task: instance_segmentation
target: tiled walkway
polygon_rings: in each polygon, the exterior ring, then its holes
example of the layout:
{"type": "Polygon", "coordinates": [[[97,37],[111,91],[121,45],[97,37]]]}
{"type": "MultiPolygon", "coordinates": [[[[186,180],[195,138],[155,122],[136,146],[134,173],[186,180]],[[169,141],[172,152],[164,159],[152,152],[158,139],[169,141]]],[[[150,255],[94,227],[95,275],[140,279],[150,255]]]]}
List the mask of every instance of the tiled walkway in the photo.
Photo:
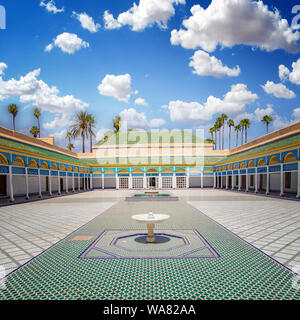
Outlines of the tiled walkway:
{"type": "MultiPolygon", "coordinates": [[[[297,202],[287,201],[213,190],[176,190],[171,192],[181,198],[178,202],[134,203],[125,202],[124,198],[135,191],[98,191],[26,204],[0,208],[2,263],[12,270],[45,249],[50,248],[9,275],[6,280],[6,290],[0,290],[0,298],[7,299],[300,299],[300,290],[294,287],[295,274],[252,246],[248,242],[265,251],[279,248],[269,254],[279,261],[278,253],[285,254],[290,250],[290,255],[286,261],[280,260],[290,266],[291,262],[297,263],[299,255],[299,214],[297,202]],[[123,230],[142,231],[146,228],[131,219],[131,215],[151,211],[170,214],[171,219],[158,226],[157,230],[196,230],[216,253],[216,257],[178,258],[174,259],[170,253],[169,258],[150,259],[136,258],[120,259],[116,256],[112,259],[81,259],[82,255],[105,230],[123,230]],[[66,238],[51,247],[50,246],[63,238],[66,238]],[[248,240],[245,242],[234,234],[248,240]]],[[[110,249],[111,244],[107,242],[101,250],[110,249]]]]}

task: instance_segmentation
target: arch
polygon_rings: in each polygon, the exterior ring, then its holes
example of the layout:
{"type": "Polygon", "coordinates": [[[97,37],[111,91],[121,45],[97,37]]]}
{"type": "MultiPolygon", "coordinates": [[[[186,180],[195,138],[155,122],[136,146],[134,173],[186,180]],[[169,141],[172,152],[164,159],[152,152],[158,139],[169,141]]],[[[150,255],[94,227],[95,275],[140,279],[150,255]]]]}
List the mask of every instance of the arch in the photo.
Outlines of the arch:
{"type": "Polygon", "coordinates": [[[233,169],[238,169],[238,165],[236,163],[233,165],[233,169]]]}
{"type": "Polygon", "coordinates": [[[0,164],[8,165],[8,161],[6,157],[2,154],[0,154],[0,164]]]}
{"type": "Polygon", "coordinates": [[[176,168],[176,173],[186,173],[186,169],[184,168],[178,168],[177,170],[176,168]]]}
{"type": "Polygon", "coordinates": [[[42,169],[48,169],[49,168],[48,163],[44,161],[41,166],[42,169]]]}
{"type": "Polygon", "coordinates": [[[13,162],[13,166],[20,167],[25,167],[25,163],[23,159],[20,157],[16,157],[13,162]]]}
{"type": "Polygon", "coordinates": [[[281,163],[280,162],[280,161],[277,156],[272,156],[269,161],[269,165],[273,165],[281,163]]]}
{"type": "Polygon", "coordinates": [[[201,172],[202,171],[198,168],[191,168],[190,171],[190,173],[195,173],[200,174],[201,172]]]}
{"type": "Polygon", "coordinates": [[[206,170],[205,168],[203,172],[206,173],[213,173],[213,170],[210,168],[206,168],[206,170]]]}
{"type": "Polygon", "coordinates": [[[228,165],[227,168],[227,170],[232,170],[232,166],[230,165],[228,165]]]}
{"type": "Polygon", "coordinates": [[[98,169],[97,169],[93,171],[93,174],[102,174],[102,172],[98,169]]]}
{"type": "Polygon", "coordinates": [[[129,174],[129,170],[127,169],[120,169],[118,172],[118,173],[123,174],[129,174]]]}
{"type": "Polygon", "coordinates": [[[265,160],[261,158],[261,159],[258,160],[257,165],[259,167],[265,166],[266,165],[265,160]]]}
{"type": "Polygon", "coordinates": [[[60,170],[61,171],[67,171],[65,165],[61,165],[60,170]]]}
{"type": "Polygon", "coordinates": [[[77,173],[79,172],[78,167],[75,167],[74,172],[77,173]]]}
{"type": "Polygon", "coordinates": [[[143,170],[139,168],[137,168],[133,170],[132,173],[143,173],[143,170]]]}
{"type": "Polygon", "coordinates": [[[73,172],[73,170],[72,166],[69,166],[67,170],[69,172],[73,172]]]}
{"type": "Polygon", "coordinates": [[[58,170],[58,165],[55,163],[53,163],[51,169],[54,170],[58,170]]]}
{"type": "Polygon", "coordinates": [[[84,173],[85,172],[83,168],[81,168],[79,172],[82,173],[84,173]]]}
{"type": "Polygon", "coordinates": [[[255,167],[254,161],[252,160],[251,159],[248,163],[248,168],[252,168],[255,167]]]}
{"type": "Polygon", "coordinates": [[[222,171],[226,171],[226,166],[223,166],[222,169],[222,171]]]}
{"type": "Polygon", "coordinates": [[[158,170],[154,168],[151,168],[147,170],[147,173],[158,173],[158,170]]]}
{"type": "Polygon", "coordinates": [[[32,159],[31,159],[28,165],[29,168],[38,168],[38,165],[36,160],[32,159]]]}
{"type": "Polygon", "coordinates": [[[242,169],[246,168],[246,166],[244,162],[243,162],[241,163],[240,164],[240,169],[242,169]]]}
{"type": "Polygon", "coordinates": [[[115,171],[112,169],[106,169],[104,172],[104,174],[115,174],[115,171]]]}
{"type": "Polygon", "coordinates": [[[290,152],[291,153],[286,154],[283,161],[284,163],[288,163],[297,162],[297,158],[296,158],[295,154],[290,152]]]}

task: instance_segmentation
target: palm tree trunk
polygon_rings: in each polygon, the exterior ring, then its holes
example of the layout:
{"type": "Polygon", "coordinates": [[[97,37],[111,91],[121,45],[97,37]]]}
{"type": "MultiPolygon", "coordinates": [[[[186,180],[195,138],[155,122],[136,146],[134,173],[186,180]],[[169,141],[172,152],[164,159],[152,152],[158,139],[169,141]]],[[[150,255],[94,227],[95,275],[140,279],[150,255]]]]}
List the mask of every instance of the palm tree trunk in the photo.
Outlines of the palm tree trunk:
{"type": "Polygon", "coordinates": [[[219,134],[219,150],[221,150],[221,142],[222,144],[221,137],[221,129],[220,127],[219,134]]]}
{"type": "Polygon", "coordinates": [[[237,130],[236,141],[236,148],[238,145],[238,132],[237,130]]]}
{"type": "Polygon", "coordinates": [[[92,138],[92,134],[90,134],[90,150],[91,154],[93,151],[93,147],[92,138]]]}
{"type": "Polygon", "coordinates": [[[243,143],[244,130],[242,126],[241,140],[241,146],[243,143]]]}
{"type": "Polygon", "coordinates": [[[38,121],[39,135],[39,139],[40,137],[40,121],[38,117],[38,121]]]}
{"type": "Polygon", "coordinates": [[[223,124],[223,131],[222,144],[222,150],[224,150],[224,142],[225,128],[225,124],[223,124]]]}
{"type": "Polygon", "coordinates": [[[229,126],[229,151],[231,148],[231,126],[229,126]]]}
{"type": "Polygon", "coordinates": [[[247,143],[247,127],[245,127],[245,143],[247,143]]]}
{"type": "Polygon", "coordinates": [[[15,116],[13,116],[13,129],[15,132],[15,116]]]}
{"type": "Polygon", "coordinates": [[[82,137],[82,141],[83,153],[85,153],[85,136],[83,133],[82,137]]]}
{"type": "Polygon", "coordinates": [[[268,133],[268,123],[266,124],[267,130],[267,135],[268,133]]]}

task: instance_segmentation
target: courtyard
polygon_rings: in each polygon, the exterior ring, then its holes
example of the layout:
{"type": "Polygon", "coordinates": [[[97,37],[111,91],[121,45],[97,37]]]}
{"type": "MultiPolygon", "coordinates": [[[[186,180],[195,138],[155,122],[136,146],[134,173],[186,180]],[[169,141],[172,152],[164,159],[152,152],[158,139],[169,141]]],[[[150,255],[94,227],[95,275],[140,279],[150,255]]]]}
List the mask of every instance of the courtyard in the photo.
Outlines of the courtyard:
{"type": "Polygon", "coordinates": [[[152,299],[215,299],[219,300],[280,299],[300,299],[300,291],[297,285],[300,261],[300,219],[299,202],[230,191],[209,189],[164,190],[164,192],[180,197],[178,201],[126,202],[125,197],[142,192],[131,190],[98,190],[0,208],[0,264],[5,268],[6,276],[3,280],[6,289],[0,291],[1,300],[26,299],[30,300],[109,299],[152,299]],[[147,244],[142,240],[146,233],[145,226],[132,220],[131,215],[150,212],[169,214],[170,219],[156,227],[157,243],[147,244]]]}

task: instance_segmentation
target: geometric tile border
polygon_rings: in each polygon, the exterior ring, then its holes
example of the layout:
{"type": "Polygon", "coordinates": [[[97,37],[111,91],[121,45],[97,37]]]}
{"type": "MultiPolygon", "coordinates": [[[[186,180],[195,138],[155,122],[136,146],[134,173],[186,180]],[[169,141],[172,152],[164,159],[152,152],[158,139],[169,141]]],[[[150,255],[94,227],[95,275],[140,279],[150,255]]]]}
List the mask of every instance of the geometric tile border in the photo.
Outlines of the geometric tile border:
{"type": "Polygon", "coordinates": [[[115,229],[111,230],[104,230],[96,240],[81,254],[79,258],[86,259],[160,259],[205,258],[217,258],[219,255],[202,235],[195,229],[160,229],[155,235],[158,243],[146,243],[145,239],[148,234],[141,231],[142,230],[115,229]]]}

